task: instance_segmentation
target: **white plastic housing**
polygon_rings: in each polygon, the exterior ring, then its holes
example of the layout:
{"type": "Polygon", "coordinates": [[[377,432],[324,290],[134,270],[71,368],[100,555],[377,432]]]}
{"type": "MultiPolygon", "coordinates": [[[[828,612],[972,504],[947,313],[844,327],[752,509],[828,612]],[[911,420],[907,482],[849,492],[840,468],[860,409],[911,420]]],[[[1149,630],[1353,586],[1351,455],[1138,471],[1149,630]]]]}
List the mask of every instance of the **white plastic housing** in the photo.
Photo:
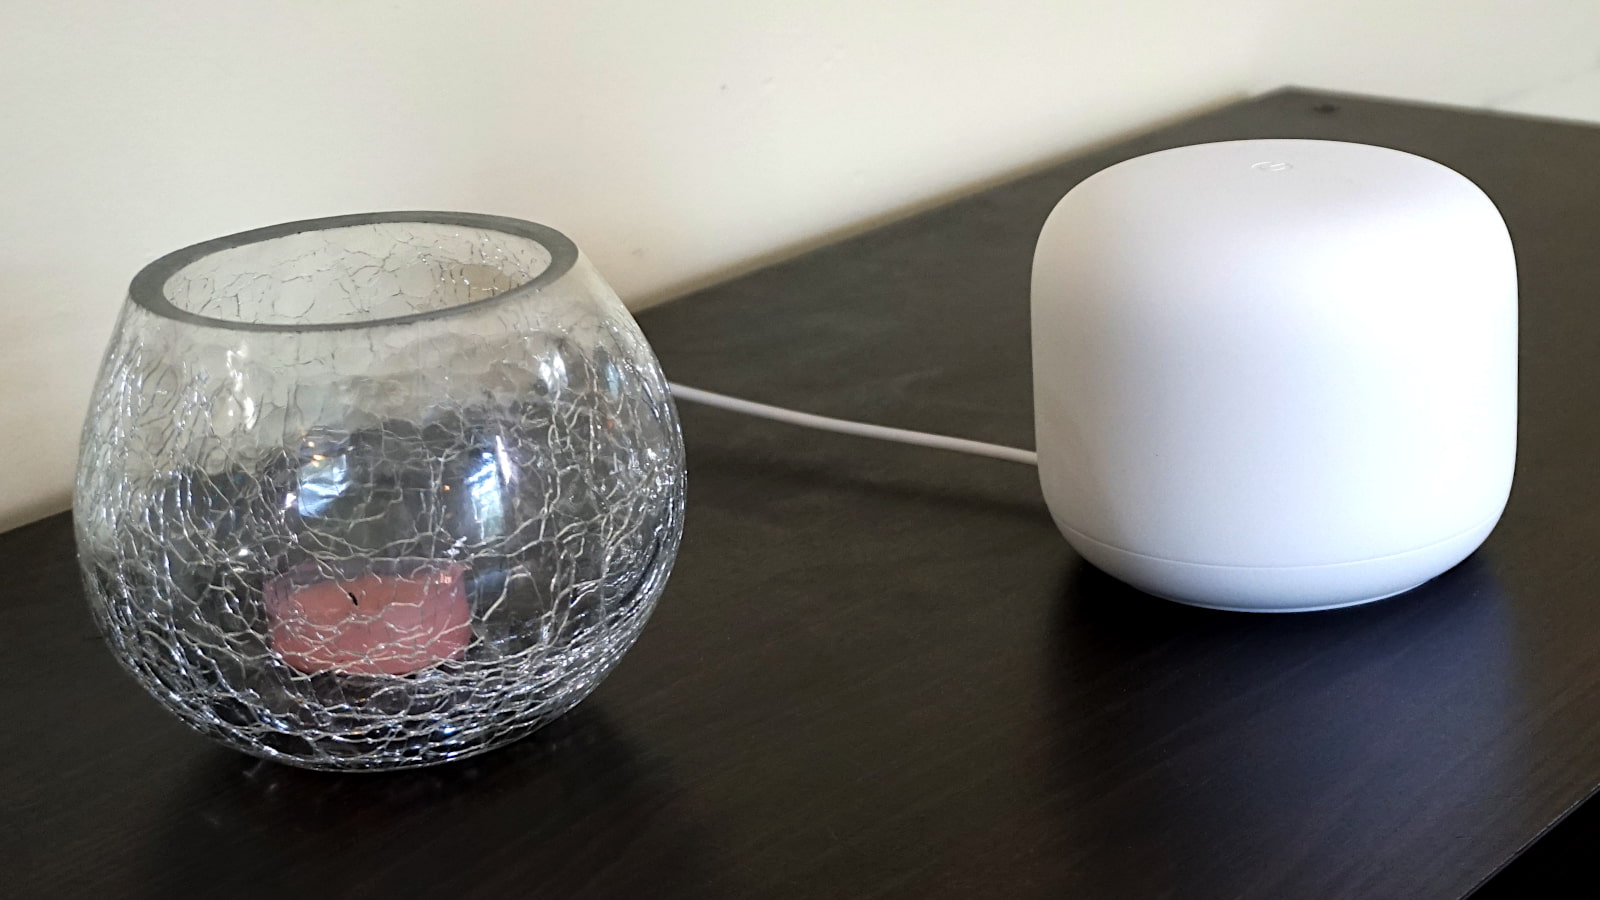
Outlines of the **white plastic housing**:
{"type": "Polygon", "coordinates": [[[1235,610],[1299,611],[1359,604],[1405,591],[1448,570],[1477,548],[1499,520],[1512,483],[1516,432],[1517,320],[1515,264],[1507,230],[1493,203],[1469,180],[1443,165],[1399,151],[1351,143],[1302,140],[1250,140],[1183,147],[1131,159],[1095,174],[1070,191],[1049,217],[1037,246],[1032,291],[1036,424],[1041,484],[1053,516],[1073,547],[1095,566],[1149,593],[1196,605],[1235,610]]]}

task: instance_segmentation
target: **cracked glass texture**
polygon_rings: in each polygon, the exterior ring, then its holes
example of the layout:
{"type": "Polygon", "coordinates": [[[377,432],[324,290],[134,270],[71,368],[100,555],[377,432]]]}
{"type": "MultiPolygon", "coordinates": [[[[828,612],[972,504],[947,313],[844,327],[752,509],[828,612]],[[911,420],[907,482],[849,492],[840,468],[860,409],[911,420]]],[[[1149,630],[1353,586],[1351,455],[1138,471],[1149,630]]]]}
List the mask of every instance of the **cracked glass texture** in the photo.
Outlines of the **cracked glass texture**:
{"type": "Polygon", "coordinates": [[[682,535],[684,480],[681,438],[665,380],[645,339],[614,293],[564,235],[528,222],[458,214],[415,213],[348,217],[278,226],[197,245],[154,262],[135,279],[104,360],[84,429],[74,507],[81,565],[95,619],[114,655],[157,699],[195,729],[246,753],[316,769],[388,769],[425,765],[479,753],[522,737],[585,698],[635,640],[666,582],[682,535]]]}

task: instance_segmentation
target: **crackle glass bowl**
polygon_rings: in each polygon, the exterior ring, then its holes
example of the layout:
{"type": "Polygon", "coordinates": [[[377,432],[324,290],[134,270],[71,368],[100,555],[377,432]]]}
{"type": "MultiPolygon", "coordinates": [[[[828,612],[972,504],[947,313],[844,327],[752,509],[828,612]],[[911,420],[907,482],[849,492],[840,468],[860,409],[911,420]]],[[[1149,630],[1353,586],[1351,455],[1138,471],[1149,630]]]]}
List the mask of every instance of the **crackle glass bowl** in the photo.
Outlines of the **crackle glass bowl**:
{"type": "Polygon", "coordinates": [[[390,769],[425,765],[479,753],[519,738],[580,702],[637,638],[671,571],[683,524],[684,477],[681,438],[667,386],[651,350],[622,303],[570,240],[547,227],[512,219],[451,213],[383,213],[291,223],[198,244],[155,261],[135,277],[103,363],[84,430],[74,506],[80,558],[93,614],[117,660],[159,701],[200,732],[247,753],[315,769],[390,769]]]}

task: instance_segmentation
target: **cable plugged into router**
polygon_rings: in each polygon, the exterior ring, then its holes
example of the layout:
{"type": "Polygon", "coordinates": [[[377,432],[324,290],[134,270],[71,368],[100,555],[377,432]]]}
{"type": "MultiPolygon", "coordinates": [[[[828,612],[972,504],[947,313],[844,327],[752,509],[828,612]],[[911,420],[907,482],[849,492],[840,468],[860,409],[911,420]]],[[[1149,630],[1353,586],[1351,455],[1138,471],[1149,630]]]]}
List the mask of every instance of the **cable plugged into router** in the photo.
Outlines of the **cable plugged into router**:
{"type": "Polygon", "coordinates": [[[1073,187],[1048,218],[1035,253],[1032,287],[1032,338],[1037,452],[808,414],[673,384],[678,399],[812,428],[1037,465],[1044,497],[1068,543],[1096,567],[1149,593],[1198,606],[1247,611],[1305,611],[1356,605],[1402,593],[1448,570],[1474,551],[1497,524],[1509,494],[1515,459],[1517,371],[1517,284],[1512,244],[1498,209],[1469,179],[1442,165],[1398,150],[1326,140],[1249,140],[1181,147],[1126,160],[1073,187]]]}
{"type": "Polygon", "coordinates": [[[671,382],[670,389],[676,399],[752,416],[804,427],[837,433],[994,458],[1037,466],[1037,454],[1031,451],[982,442],[846,420],[807,413],[750,401],[671,382]]]}

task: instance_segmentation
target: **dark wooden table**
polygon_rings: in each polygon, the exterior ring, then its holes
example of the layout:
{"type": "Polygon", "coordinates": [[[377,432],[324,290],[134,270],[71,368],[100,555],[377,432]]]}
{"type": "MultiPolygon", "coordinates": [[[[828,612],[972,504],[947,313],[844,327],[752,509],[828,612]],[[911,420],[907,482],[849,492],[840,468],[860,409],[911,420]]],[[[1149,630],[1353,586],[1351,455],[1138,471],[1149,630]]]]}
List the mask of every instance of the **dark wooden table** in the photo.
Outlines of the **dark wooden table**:
{"type": "MultiPolygon", "coordinates": [[[[820,412],[1025,446],[1031,444],[1027,293],[1032,243],[1048,210],[1075,181],[1120,158],[1180,144],[1251,136],[1361,140],[1419,153],[1463,171],[1500,204],[1515,239],[1522,277],[1522,419],[1518,483],[1502,525],[1473,559],[1412,594],[1359,610],[1275,617],[1202,611],[1144,597],[1083,565],[1056,534],[1027,467],[791,429],[706,409],[683,408],[691,471],[688,528],[677,571],[645,636],[608,681],[578,710],[513,748],[452,766],[376,777],[312,774],[238,756],[189,733],[120,673],[94,635],[77,582],[68,519],[60,515],[0,536],[0,892],[10,896],[1091,897],[1458,897],[1472,890],[1600,785],[1600,478],[1600,304],[1600,129],[1288,90],[1231,106],[699,293],[640,316],[672,377],[687,383],[820,412]]],[[[1516,893],[1502,878],[1483,893],[1516,893]]]]}

